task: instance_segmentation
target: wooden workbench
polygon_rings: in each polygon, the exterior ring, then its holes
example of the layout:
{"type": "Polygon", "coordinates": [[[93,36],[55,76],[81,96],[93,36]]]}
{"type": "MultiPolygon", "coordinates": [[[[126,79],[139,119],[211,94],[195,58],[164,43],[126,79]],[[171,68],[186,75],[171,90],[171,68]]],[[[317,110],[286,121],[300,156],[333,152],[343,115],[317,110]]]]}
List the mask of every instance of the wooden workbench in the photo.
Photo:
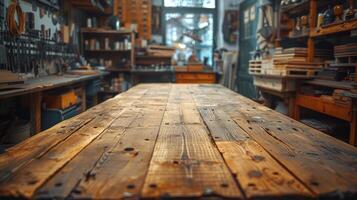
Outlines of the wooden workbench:
{"type": "MultiPolygon", "coordinates": [[[[54,75],[31,79],[27,81],[23,84],[9,85],[5,87],[0,87],[0,99],[10,98],[12,97],[24,95],[29,95],[28,101],[29,101],[31,116],[31,133],[35,134],[41,131],[41,110],[42,92],[45,91],[57,88],[79,84],[82,84],[81,87],[84,87],[84,82],[101,77],[108,74],[108,72],[99,72],[98,74],[88,75],[72,75],[68,74],[60,76],[58,75],[54,75]]],[[[81,100],[82,98],[82,110],[85,110],[86,105],[85,98],[85,89],[82,89],[81,100]]]]}
{"type": "Polygon", "coordinates": [[[322,197],[357,199],[357,149],[331,137],[269,109],[218,85],[199,85],[150,84],[137,86],[79,115],[33,137],[10,149],[0,157],[0,197],[47,198],[83,198],[104,199],[178,197],[185,199],[192,197],[215,196],[221,198],[246,199],[265,198],[275,199],[280,198],[290,199],[295,198],[304,199],[322,197]]]}

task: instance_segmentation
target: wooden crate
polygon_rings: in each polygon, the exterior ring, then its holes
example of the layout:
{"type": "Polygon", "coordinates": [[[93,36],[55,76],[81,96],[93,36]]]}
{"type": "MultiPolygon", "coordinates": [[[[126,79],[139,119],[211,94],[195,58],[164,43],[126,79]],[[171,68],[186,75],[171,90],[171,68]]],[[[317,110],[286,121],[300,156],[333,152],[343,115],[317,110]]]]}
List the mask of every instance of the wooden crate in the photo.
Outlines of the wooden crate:
{"type": "Polygon", "coordinates": [[[260,60],[250,60],[249,63],[249,74],[255,75],[256,74],[261,74],[262,72],[262,61],[260,60]]]}
{"type": "Polygon", "coordinates": [[[254,79],[254,85],[258,87],[275,91],[282,92],[288,92],[295,91],[296,89],[296,82],[297,81],[288,79],[281,77],[271,77],[259,76],[255,76],[254,79]]]}

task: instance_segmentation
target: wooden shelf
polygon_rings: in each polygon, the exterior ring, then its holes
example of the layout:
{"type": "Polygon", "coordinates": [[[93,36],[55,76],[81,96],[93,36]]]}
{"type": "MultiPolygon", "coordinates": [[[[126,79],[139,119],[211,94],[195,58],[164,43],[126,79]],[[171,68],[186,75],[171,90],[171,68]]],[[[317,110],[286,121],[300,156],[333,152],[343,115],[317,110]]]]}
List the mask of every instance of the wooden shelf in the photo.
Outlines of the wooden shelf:
{"type": "Polygon", "coordinates": [[[90,0],[70,0],[71,4],[76,7],[87,12],[97,14],[110,14],[112,13],[111,9],[108,9],[108,5],[106,3],[102,3],[106,1],[90,0]]]}
{"type": "Polygon", "coordinates": [[[305,108],[334,117],[340,119],[347,121],[352,121],[351,108],[352,107],[338,105],[332,102],[329,102],[322,99],[324,98],[318,97],[305,95],[301,94],[297,94],[296,99],[296,104],[297,106],[305,108]]]}
{"type": "Polygon", "coordinates": [[[87,53],[129,53],[132,51],[130,50],[104,50],[100,49],[102,50],[83,50],[87,53]]]}
{"type": "Polygon", "coordinates": [[[302,12],[308,12],[309,10],[309,0],[303,0],[303,1],[285,6],[283,6],[281,7],[281,11],[288,14],[289,15],[294,15],[298,14],[302,12]]]}
{"type": "Polygon", "coordinates": [[[310,34],[311,37],[316,37],[334,34],[345,32],[357,29],[357,18],[351,20],[338,23],[332,24],[318,28],[315,28],[317,29],[311,31],[310,34]]]}
{"type": "Polygon", "coordinates": [[[327,87],[337,89],[350,90],[354,88],[353,84],[355,83],[351,81],[340,81],[324,80],[314,79],[314,80],[303,82],[305,83],[313,85],[327,87]]]}
{"type": "Polygon", "coordinates": [[[126,29],[116,30],[112,30],[100,28],[81,28],[81,32],[84,34],[131,34],[132,32],[130,30],[126,29]]]}
{"type": "Polygon", "coordinates": [[[127,73],[131,72],[131,68],[121,68],[117,67],[119,68],[113,67],[109,67],[111,68],[106,68],[107,71],[112,72],[118,72],[127,73]]]}

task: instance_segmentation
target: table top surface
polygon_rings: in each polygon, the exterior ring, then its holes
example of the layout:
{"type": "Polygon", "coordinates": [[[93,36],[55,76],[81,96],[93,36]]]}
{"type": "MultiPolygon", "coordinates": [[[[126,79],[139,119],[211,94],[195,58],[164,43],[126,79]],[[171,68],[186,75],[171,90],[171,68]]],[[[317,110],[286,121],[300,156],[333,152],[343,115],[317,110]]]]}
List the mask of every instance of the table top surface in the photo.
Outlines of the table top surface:
{"type": "Polygon", "coordinates": [[[141,84],[69,120],[63,122],[9,149],[0,156],[0,196],[34,198],[82,198],[105,199],[136,198],[148,199],[153,198],[194,198],[209,197],[243,199],[268,198],[272,199],[283,198],[288,199],[295,198],[304,199],[324,197],[357,199],[357,149],[252,101],[219,85],[167,84],[141,84]]]}
{"type": "Polygon", "coordinates": [[[12,96],[17,96],[34,92],[42,91],[55,88],[73,84],[94,79],[101,76],[108,74],[108,72],[99,72],[98,74],[86,75],[74,75],[70,74],[60,75],[53,75],[36,78],[28,80],[23,84],[21,84],[9,85],[5,87],[1,87],[0,92],[0,99],[5,98],[14,97],[12,96]]]}

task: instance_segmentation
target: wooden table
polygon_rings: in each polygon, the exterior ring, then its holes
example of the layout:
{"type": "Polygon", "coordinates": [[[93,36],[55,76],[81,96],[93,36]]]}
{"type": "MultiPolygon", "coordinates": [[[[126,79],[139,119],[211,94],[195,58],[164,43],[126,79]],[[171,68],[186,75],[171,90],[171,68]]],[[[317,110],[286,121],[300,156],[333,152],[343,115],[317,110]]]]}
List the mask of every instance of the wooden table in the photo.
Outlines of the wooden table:
{"type": "Polygon", "coordinates": [[[10,149],[0,157],[0,195],[4,197],[47,198],[84,198],[103,199],[138,198],[181,197],[185,199],[192,197],[215,196],[221,198],[245,199],[266,198],[274,199],[281,198],[289,199],[296,198],[302,199],[324,197],[356,199],[357,195],[357,149],[252,101],[218,85],[164,84],[149,84],[137,86],[79,115],[37,135],[10,149]]]}

